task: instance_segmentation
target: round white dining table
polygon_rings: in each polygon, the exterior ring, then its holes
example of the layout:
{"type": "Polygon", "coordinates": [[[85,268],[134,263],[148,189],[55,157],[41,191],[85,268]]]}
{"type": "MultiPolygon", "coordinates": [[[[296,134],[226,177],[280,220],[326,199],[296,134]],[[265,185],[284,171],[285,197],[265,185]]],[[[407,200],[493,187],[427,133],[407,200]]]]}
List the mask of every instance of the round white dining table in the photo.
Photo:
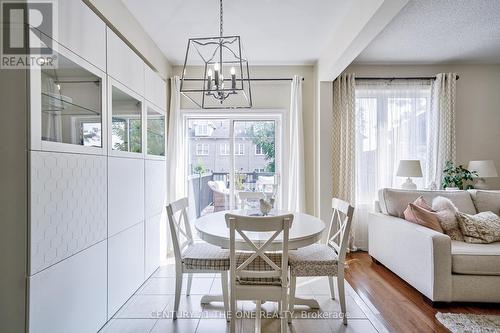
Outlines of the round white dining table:
{"type": "MultiPolygon", "coordinates": [[[[225,218],[225,214],[229,213],[241,215],[251,215],[256,213],[256,210],[227,210],[205,215],[193,221],[196,230],[199,238],[211,244],[224,248],[229,248],[229,229],[226,224],[225,218]]],[[[325,228],[325,223],[318,218],[304,213],[293,213],[294,217],[289,233],[289,250],[295,250],[313,244],[319,241],[325,228]]],[[[274,233],[257,233],[247,232],[247,237],[256,245],[263,244],[274,233]]],[[[313,299],[306,299],[295,297],[295,305],[305,305],[315,309],[319,308],[318,302],[313,299]]],[[[271,244],[267,250],[272,251],[278,251],[282,249],[282,235],[280,234],[271,244]]],[[[236,236],[236,247],[240,250],[253,250],[243,239],[238,233],[236,236]]],[[[202,305],[215,301],[221,301],[221,295],[204,295],[201,301],[202,305]]],[[[282,215],[291,213],[284,211],[273,211],[269,215],[282,215]]]]}
{"type": "MultiPolygon", "coordinates": [[[[229,229],[226,224],[225,217],[226,212],[239,215],[250,215],[256,213],[256,210],[233,210],[231,211],[221,211],[205,215],[195,220],[194,225],[199,237],[208,243],[224,248],[229,248],[229,229]]],[[[289,233],[289,244],[288,246],[290,250],[298,249],[315,243],[321,239],[321,235],[325,228],[325,223],[318,218],[304,213],[293,213],[294,217],[292,223],[289,233]]],[[[257,245],[262,244],[269,239],[273,232],[248,232],[246,236],[257,245]]],[[[253,250],[243,239],[238,233],[236,236],[236,246],[238,250],[253,250]]],[[[270,251],[279,251],[282,247],[282,235],[280,234],[272,243],[268,249],[270,251]]],[[[291,214],[285,211],[272,211],[270,215],[280,215],[291,214]]]]}

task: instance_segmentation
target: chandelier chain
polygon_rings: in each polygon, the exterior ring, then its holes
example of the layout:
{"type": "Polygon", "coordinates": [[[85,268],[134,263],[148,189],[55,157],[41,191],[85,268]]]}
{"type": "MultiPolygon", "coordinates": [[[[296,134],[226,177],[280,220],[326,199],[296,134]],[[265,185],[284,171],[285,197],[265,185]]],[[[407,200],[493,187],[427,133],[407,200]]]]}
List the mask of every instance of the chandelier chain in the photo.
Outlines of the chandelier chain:
{"type": "Polygon", "coordinates": [[[223,35],[223,0],[220,0],[220,37],[224,36],[223,35]]]}

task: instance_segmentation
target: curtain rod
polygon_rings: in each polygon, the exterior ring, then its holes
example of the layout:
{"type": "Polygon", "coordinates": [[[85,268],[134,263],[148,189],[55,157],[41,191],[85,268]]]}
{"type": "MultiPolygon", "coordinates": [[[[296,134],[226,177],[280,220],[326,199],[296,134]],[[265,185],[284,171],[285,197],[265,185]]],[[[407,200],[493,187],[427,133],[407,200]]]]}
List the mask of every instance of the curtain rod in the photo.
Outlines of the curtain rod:
{"type": "MultiPolygon", "coordinates": [[[[436,78],[436,76],[431,76],[433,77],[355,77],[355,79],[364,80],[435,80],[436,78]]],[[[459,78],[458,74],[456,77],[456,80],[460,79],[459,78]]]]}
{"type": "MultiPolygon", "coordinates": [[[[251,78],[248,80],[253,81],[293,81],[293,78],[251,78]]],[[[184,78],[184,81],[204,81],[204,79],[192,78],[184,78]]],[[[225,79],[225,81],[230,81],[230,79],[225,79]]],[[[306,79],[302,78],[301,78],[303,82],[306,79]]],[[[242,80],[245,81],[249,81],[246,79],[242,80]]]]}

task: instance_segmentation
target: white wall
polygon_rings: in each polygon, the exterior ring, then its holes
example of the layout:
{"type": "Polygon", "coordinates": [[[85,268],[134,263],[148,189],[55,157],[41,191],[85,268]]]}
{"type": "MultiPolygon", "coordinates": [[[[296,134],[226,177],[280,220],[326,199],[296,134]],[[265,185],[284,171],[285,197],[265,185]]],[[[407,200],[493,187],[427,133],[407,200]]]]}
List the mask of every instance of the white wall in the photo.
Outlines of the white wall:
{"type": "MultiPolygon", "coordinates": [[[[295,74],[304,77],[303,86],[303,107],[305,168],[306,174],[306,211],[310,213],[314,213],[314,205],[315,145],[315,109],[314,105],[315,101],[315,95],[314,70],[313,66],[250,66],[250,72],[251,78],[290,78],[295,74]]],[[[290,81],[260,82],[253,81],[252,84],[252,93],[253,107],[263,109],[284,109],[288,111],[290,103],[290,81]]],[[[181,107],[188,108],[193,108],[193,104],[183,98],[181,107]]],[[[174,69],[174,74],[179,76],[182,71],[182,67],[176,66],[174,69]]]]}

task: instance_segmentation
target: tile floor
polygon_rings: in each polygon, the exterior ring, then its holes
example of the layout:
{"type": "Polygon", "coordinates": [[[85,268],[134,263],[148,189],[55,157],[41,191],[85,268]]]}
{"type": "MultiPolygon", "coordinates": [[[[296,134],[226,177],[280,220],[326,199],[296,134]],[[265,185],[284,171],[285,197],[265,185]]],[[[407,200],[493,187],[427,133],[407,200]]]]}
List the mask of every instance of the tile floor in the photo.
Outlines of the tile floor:
{"type": "MultiPolygon", "coordinates": [[[[196,274],[193,279],[191,295],[185,296],[186,283],[183,283],[183,294],[181,298],[179,320],[172,321],[171,316],[173,309],[175,281],[174,265],[167,264],[160,267],[139,289],[103,328],[99,333],[157,333],[161,332],[198,333],[212,333],[229,332],[229,326],[223,316],[223,303],[215,303],[201,306],[200,301],[203,294],[221,294],[221,286],[220,277],[214,274],[196,274]]],[[[385,328],[376,320],[373,314],[376,310],[372,305],[364,303],[355,293],[350,286],[346,285],[346,299],[349,321],[347,326],[342,325],[341,320],[336,317],[340,310],[339,301],[330,299],[329,294],[328,280],[324,278],[298,278],[297,295],[310,298],[315,298],[320,303],[321,311],[312,311],[305,307],[296,307],[292,324],[288,326],[290,332],[336,332],[355,333],[386,332],[385,328]]],[[[262,332],[280,332],[280,320],[271,318],[277,309],[276,304],[268,302],[263,305],[263,309],[271,317],[262,320],[262,332]]],[[[239,319],[237,327],[239,333],[254,332],[254,319],[239,319]]],[[[238,307],[249,315],[256,306],[251,302],[238,302],[238,307]]]]}

